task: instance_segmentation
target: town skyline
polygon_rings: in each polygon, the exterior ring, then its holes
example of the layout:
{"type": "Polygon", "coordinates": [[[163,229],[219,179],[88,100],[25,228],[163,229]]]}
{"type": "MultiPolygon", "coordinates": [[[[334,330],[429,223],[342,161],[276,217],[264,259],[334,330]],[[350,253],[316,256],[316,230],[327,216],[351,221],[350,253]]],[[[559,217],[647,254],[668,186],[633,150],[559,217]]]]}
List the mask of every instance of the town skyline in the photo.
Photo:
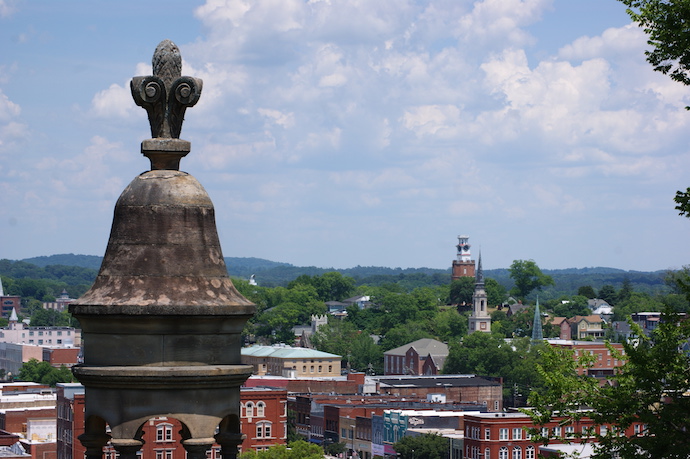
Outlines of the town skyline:
{"type": "Polygon", "coordinates": [[[690,222],[674,211],[674,193],[690,185],[684,172],[690,167],[690,95],[687,88],[654,71],[644,59],[646,37],[616,0],[554,0],[379,2],[374,6],[352,2],[207,2],[98,3],[96,7],[36,1],[0,0],[0,210],[0,258],[23,259],[53,253],[105,254],[115,201],[129,182],[149,165],[139,152],[141,142],[150,136],[145,111],[133,103],[128,84],[133,76],[151,74],[151,54],[160,40],[171,39],[181,48],[184,74],[205,80],[200,103],[187,111],[181,137],[192,142],[192,151],[180,166],[199,180],[214,201],[219,235],[225,257],[255,257],[303,266],[331,267],[370,266],[449,268],[458,234],[468,234],[475,258],[481,250],[484,269],[506,268],[517,259],[532,259],[543,269],[605,267],[641,271],[677,269],[688,263],[690,222]]]}

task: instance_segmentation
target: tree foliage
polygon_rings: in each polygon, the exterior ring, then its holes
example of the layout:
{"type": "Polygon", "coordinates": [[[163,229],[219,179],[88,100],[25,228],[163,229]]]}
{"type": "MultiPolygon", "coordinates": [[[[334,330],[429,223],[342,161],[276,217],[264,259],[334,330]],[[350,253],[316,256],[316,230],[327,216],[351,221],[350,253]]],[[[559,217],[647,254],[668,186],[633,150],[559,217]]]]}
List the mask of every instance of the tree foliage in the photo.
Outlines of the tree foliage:
{"type": "Polygon", "coordinates": [[[289,442],[288,446],[282,445],[273,446],[263,451],[247,450],[239,455],[239,459],[322,459],[324,453],[322,448],[318,445],[301,440],[289,442]]]}
{"type": "Polygon", "coordinates": [[[539,290],[544,287],[550,285],[554,285],[554,281],[551,276],[543,274],[541,270],[533,260],[514,260],[509,269],[510,275],[516,286],[511,290],[511,294],[523,300],[535,289],[539,290]]]}
{"type": "Polygon", "coordinates": [[[37,359],[33,358],[22,365],[19,372],[18,379],[22,381],[30,381],[51,386],[54,386],[58,383],[74,382],[74,378],[70,370],[63,365],[59,368],[52,367],[49,362],[43,361],[39,362],[37,359]]]}
{"type": "MultiPolygon", "coordinates": [[[[504,387],[509,388],[517,386],[520,392],[526,396],[530,389],[541,387],[542,382],[539,374],[535,371],[536,365],[541,359],[539,352],[543,344],[532,345],[527,337],[506,341],[501,334],[476,332],[464,338],[461,342],[451,343],[448,356],[443,367],[443,374],[476,374],[481,376],[500,377],[504,378],[504,387]]],[[[512,392],[508,391],[505,395],[512,398],[512,392]]]]}
{"type": "MultiPolygon", "coordinates": [[[[690,3],[685,0],[619,0],[628,7],[627,12],[633,21],[641,27],[648,36],[648,43],[652,49],[645,52],[649,63],[658,71],[685,85],[690,85],[690,26],[690,3]]],[[[690,186],[684,191],[677,191],[674,199],[679,215],[690,217],[690,186]]]]}
{"type": "Polygon", "coordinates": [[[690,85],[690,32],[687,25],[690,20],[690,4],[684,0],[619,0],[628,7],[627,11],[632,20],[640,26],[648,36],[648,44],[653,48],[645,52],[648,62],[653,66],[654,70],[670,76],[674,80],[686,85],[690,85]]]}
{"type": "Polygon", "coordinates": [[[613,377],[613,384],[600,385],[596,379],[577,372],[578,368],[587,368],[594,364],[593,356],[586,355],[575,358],[571,351],[555,348],[544,348],[542,362],[537,366],[546,383],[544,388],[530,393],[529,403],[535,408],[524,411],[531,415],[536,425],[544,425],[556,415],[565,417],[564,425],[573,425],[584,416],[590,417],[597,426],[617,426],[602,433],[598,428],[588,434],[595,436],[600,446],[595,457],[602,458],[617,454],[622,458],[686,458],[690,447],[690,398],[687,393],[690,377],[690,357],[682,348],[690,338],[690,320],[682,319],[671,309],[664,311],[660,325],[647,338],[639,327],[631,323],[637,334],[637,340],[623,344],[624,354],[620,356],[614,348],[609,348],[614,358],[625,359],[625,363],[613,377]],[[636,422],[642,423],[645,428],[638,434],[628,436],[619,434],[636,422]],[[582,411],[584,406],[592,410],[582,411]]]}
{"type": "Polygon", "coordinates": [[[393,445],[393,447],[401,459],[449,459],[449,440],[437,434],[427,433],[420,436],[405,436],[393,445]]]}

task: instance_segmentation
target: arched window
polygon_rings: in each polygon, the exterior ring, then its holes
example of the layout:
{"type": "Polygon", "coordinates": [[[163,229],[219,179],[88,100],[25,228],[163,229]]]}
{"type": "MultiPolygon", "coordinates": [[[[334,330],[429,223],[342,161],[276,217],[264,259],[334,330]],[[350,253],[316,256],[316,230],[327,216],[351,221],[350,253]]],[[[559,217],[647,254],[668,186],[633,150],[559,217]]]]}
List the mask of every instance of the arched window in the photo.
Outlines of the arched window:
{"type": "Polygon", "coordinates": [[[522,450],[520,446],[516,446],[513,448],[512,455],[512,459],[522,459],[522,450]]]}
{"type": "Polygon", "coordinates": [[[256,406],[257,408],[257,417],[264,417],[265,415],[265,403],[261,401],[259,401],[256,406]]]}
{"type": "Polygon", "coordinates": [[[535,450],[534,446],[527,446],[525,452],[526,459],[535,459],[535,450]]]}
{"type": "Polygon", "coordinates": [[[246,416],[247,418],[251,418],[254,417],[254,405],[252,401],[246,403],[246,416]]]}
{"type": "Polygon", "coordinates": [[[490,459],[490,448],[485,448],[484,454],[484,458],[482,459],[490,459]]]}
{"type": "Polygon", "coordinates": [[[508,459],[508,448],[506,447],[501,447],[499,450],[499,459],[508,459]]]}

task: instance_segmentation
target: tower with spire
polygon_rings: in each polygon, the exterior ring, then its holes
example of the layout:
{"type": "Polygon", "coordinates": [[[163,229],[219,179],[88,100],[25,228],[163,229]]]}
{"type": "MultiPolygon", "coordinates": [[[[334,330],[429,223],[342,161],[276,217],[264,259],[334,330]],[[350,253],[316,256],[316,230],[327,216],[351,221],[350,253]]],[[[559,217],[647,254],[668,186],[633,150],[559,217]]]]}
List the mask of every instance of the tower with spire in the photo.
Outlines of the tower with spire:
{"type": "Polygon", "coordinates": [[[483,275],[481,252],[479,255],[476,273],[475,289],[473,296],[473,308],[472,313],[469,319],[469,328],[468,332],[472,333],[476,331],[487,332],[487,333],[491,331],[491,319],[488,313],[488,306],[487,297],[483,275]]]}
{"type": "Polygon", "coordinates": [[[532,338],[532,342],[539,342],[543,341],[543,333],[541,316],[538,296],[537,299],[533,321],[532,338]]]}

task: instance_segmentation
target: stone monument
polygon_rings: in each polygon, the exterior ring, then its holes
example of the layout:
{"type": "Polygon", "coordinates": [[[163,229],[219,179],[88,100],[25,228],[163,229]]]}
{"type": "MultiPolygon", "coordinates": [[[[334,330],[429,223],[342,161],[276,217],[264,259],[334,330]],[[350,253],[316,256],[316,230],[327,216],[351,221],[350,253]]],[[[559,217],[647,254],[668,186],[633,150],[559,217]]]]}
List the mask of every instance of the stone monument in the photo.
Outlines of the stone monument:
{"type": "Polygon", "coordinates": [[[246,322],[255,313],[255,306],[237,291],[228,276],[215,225],[214,207],[206,191],[194,177],[179,170],[180,160],[191,151],[190,142],[179,139],[185,111],[200,99],[202,80],[181,75],[180,50],[168,39],[158,45],[153,57],[153,76],[133,77],[130,87],[136,104],[147,110],[153,138],[142,141],[141,153],[150,159],[151,170],[136,177],[123,192],[116,204],[110,237],[99,273],[92,288],[68,308],[81,323],[83,343],[83,363],[74,367],[72,371],[85,388],[85,433],[78,438],[86,448],[88,459],[101,459],[103,447],[109,440],[122,459],[132,459],[147,439],[142,438],[142,426],[150,417],[165,416],[175,418],[182,423],[182,444],[191,459],[205,459],[214,442],[219,444],[224,459],[235,458],[242,439],[240,428],[240,387],[251,373],[251,367],[240,363],[241,333],[246,322]]]}

